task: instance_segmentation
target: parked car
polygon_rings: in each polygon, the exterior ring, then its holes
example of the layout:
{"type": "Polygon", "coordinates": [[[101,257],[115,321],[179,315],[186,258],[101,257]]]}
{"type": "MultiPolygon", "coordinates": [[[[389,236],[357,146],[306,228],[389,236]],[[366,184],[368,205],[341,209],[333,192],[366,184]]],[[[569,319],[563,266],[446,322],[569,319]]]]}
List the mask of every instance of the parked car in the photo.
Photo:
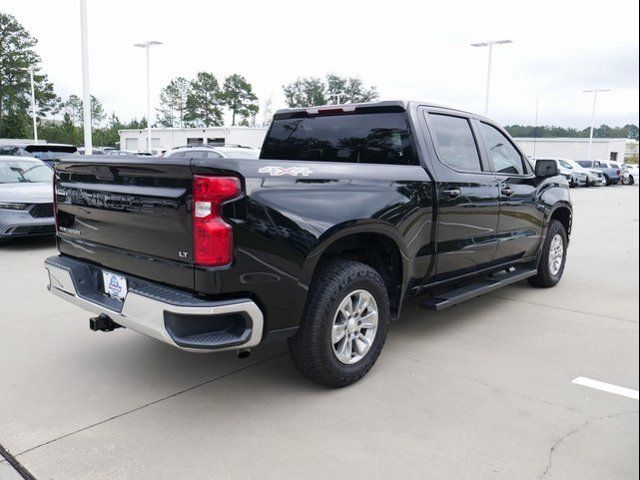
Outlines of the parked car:
{"type": "Polygon", "coordinates": [[[578,164],[568,159],[560,158],[555,158],[545,157],[544,160],[549,160],[557,162],[560,173],[566,178],[571,188],[582,186],[587,186],[589,174],[588,171],[578,164]]]}
{"type": "MultiPolygon", "coordinates": [[[[104,155],[105,153],[105,151],[101,148],[97,147],[93,147],[95,148],[92,148],[92,155],[104,155]]],[[[85,147],[81,147],[77,149],[77,150],[80,155],[84,155],[86,150],[85,147]]]]}
{"type": "MultiPolygon", "coordinates": [[[[405,298],[423,294],[422,308],[437,311],[524,279],[538,287],[552,287],[560,281],[564,271],[573,217],[568,184],[558,173],[557,162],[538,160],[533,168],[508,133],[490,119],[457,110],[415,102],[391,101],[366,104],[279,110],[275,115],[258,159],[168,156],[163,162],[148,158],[121,160],[105,156],[89,164],[67,159],[55,167],[59,255],[46,259],[50,292],[95,314],[90,322],[91,330],[111,331],[121,325],[190,352],[236,350],[247,356],[249,349],[274,339],[287,338],[295,366],[314,381],[336,387],[348,385],[363,377],[375,363],[385,343],[389,322],[400,318],[405,298]]],[[[199,147],[189,152],[215,153],[199,147]]]]}
{"type": "Polygon", "coordinates": [[[52,181],[53,175],[51,168],[38,159],[26,157],[6,156],[0,156],[0,239],[54,234],[53,193],[52,181]]]}
{"type": "Polygon", "coordinates": [[[631,185],[635,184],[638,178],[638,165],[630,164],[622,164],[622,170],[623,174],[621,182],[625,185],[631,185]]]}
{"type": "Polygon", "coordinates": [[[606,182],[603,174],[601,170],[595,169],[590,169],[582,167],[579,163],[571,159],[562,158],[561,161],[563,165],[567,167],[571,167],[572,172],[576,172],[584,175],[586,179],[584,185],[588,187],[593,186],[604,186],[606,182]]]}
{"type": "Polygon", "coordinates": [[[191,146],[179,147],[166,152],[165,151],[164,158],[209,158],[211,159],[220,158],[258,159],[260,150],[242,147],[226,147],[199,145],[201,146],[191,146]]]}
{"type": "Polygon", "coordinates": [[[606,179],[603,172],[601,170],[593,168],[588,168],[584,169],[588,172],[588,178],[586,186],[589,187],[595,186],[598,187],[606,186],[606,179]]]}
{"type": "Polygon", "coordinates": [[[112,150],[107,150],[105,151],[105,155],[112,156],[130,156],[135,155],[139,152],[135,151],[121,150],[114,149],[110,149],[112,150]]]}
{"type": "Polygon", "coordinates": [[[603,173],[605,180],[605,185],[612,185],[616,184],[620,181],[621,177],[621,170],[620,166],[616,163],[612,162],[608,162],[600,160],[581,160],[577,162],[583,167],[590,169],[595,169],[599,170],[603,173]]]}
{"type": "Polygon", "coordinates": [[[0,145],[0,155],[9,156],[32,157],[40,159],[51,167],[62,158],[72,155],[78,155],[78,148],[72,145],[63,144],[41,143],[29,144],[26,143],[22,144],[8,144],[0,145]]]}
{"type": "Polygon", "coordinates": [[[104,154],[108,156],[144,156],[146,157],[151,156],[155,156],[156,154],[152,152],[146,152],[130,150],[121,150],[111,149],[106,151],[105,149],[104,154]]]}

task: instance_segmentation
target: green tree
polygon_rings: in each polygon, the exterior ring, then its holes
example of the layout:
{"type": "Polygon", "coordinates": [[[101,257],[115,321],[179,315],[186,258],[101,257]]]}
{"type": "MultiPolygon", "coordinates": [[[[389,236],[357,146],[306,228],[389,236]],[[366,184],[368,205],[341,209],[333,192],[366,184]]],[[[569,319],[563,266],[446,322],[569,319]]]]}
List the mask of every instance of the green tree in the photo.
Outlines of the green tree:
{"type": "MultiPolygon", "coordinates": [[[[546,126],[529,126],[516,124],[506,126],[505,129],[514,137],[563,138],[588,138],[590,134],[590,128],[588,127],[579,130],[572,127],[546,126]]],[[[604,124],[599,127],[594,128],[594,138],[623,138],[638,139],[638,126],[634,125],[626,125],[623,127],[612,127],[604,124]]]]}
{"type": "Polygon", "coordinates": [[[4,115],[0,129],[0,137],[11,138],[30,138],[34,135],[30,128],[29,117],[22,112],[9,111],[4,115]]]}
{"type": "Polygon", "coordinates": [[[257,113],[259,108],[257,96],[253,93],[251,84],[242,76],[238,74],[233,74],[226,78],[223,85],[222,99],[222,103],[231,110],[232,116],[232,125],[236,126],[236,119],[239,115],[243,123],[248,123],[248,119],[257,113]]]}
{"type": "Polygon", "coordinates": [[[73,124],[70,114],[65,111],[62,122],[53,121],[47,122],[42,122],[39,128],[39,132],[40,136],[49,142],[58,143],[64,143],[78,145],[82,142],[82,130],[73,124]]]}
{"type": "Polygon", "coordinates": [[[137,118],[132,119],[129,123],[125,124],[124,127],[126,129],[137,129],[141,130],[147,128],[147,119],[143,117],[139,118],[141,119],[135,119],[137,118]]]}
{"type": "Polygon", "coordinates": [[[22,128],[28,121],[31,99],[30,80],[29,69],[34,71],[34,86],[36,101],[37,115],[44,116],[50,113],[57,113],[59,106],[59,99],[53,90],[53,86],[45,74],[40,73],[40,66],[41,60],[35,51],[36,41],[13,16],[0,13],[0,136],[9,137],[17,137],[26,135],[22,128]]]}
{"type": "Polygon", "coordinates": [[[69,116],[70,119],[74,126],[79,126],[83,124],[83,104],[81,99],[77,95],[73,94],[68,97],[68,98],[62,105],[62,111],[69,116]]]}
{"type": "Polygon", "coordinates": [[[91,104],[90,106],[91,110],[91,118],[92,128],[97,128],[103,123],[107,116],[101,101],[92,95],[90,100],[91,104]]]}
{"type": "Polygon", "coordinates": [[[193,125],[207,127],[223,125],[223,113],[221,107],[223,101],[222,94],[218,81],[212,73],[204,72],[199,72],[194,80],[190,81],[190,91],[187,98],[188,119],[193,125]]]}
{"type": "Polygon", "coordinates": [[[117,142],[119,142],[119,135],[118,130],[125,128],[125,125],[122,124],[116,114],[112,113],[105,127],[94,130],[93,134],[94,140],[94,144],[98,146],[116,146],[117,142]]]}
{"type": "MultiPolygon", "coordinates": [[[[82,127],[84,124],[84,107],[83,102],[78,95],[71,94],[68,98],[62,105],[62,111],[69,116],[72,123],[76,126],[82,127]]],[[[91,117],[92,129],[95,129],[101,126],[107,116],[101,101],[91,94],[91,117]]]]}
{"type": "Polygon", "coordinates": [[[157,109],[158,112],[157,119],[158,124],[164,127],[177,127],[181,128],[191,125],[189,118],[189,110],[187,104],[188,99],[191,92],[191,85],[189,81],[183,77],[176,77],[165,87],[161,90],[160,97],[160,108],[157,109]]]}
{"type": "Polygon", "coordinates": [[[639,140],[639,127],[636,125],[628,124],[623,127],[626,135],[626,138],[637,140],[639,140]]]}
{"type": "Polygon", "coordinates": [[[332,73],[327,75],[324,80],[314,77],[305,77],[283,86],[286,103],[292,108],[332,104],[361,103],[372,101],[378,98],[378,93],[376,87],[366,87],[361,79],[354,77],[343,77],[332,73]]]}
{"type": "Polygon", "coordinates": [[[295,81],[289,84],[283,86],[283,91],[285,96],[285,100],[288,106],[292,108],[305,107],[317,105],[324,105],[328,103],[326,95],[326,87],[324,83],[320,78],[308,77],[304,78],[299,78],[295,81]]]}
{"type": "Polygon", "coordinates": [[[332,73],[326,76],[326,96],[328,101],[333,104],[360,103],[369,102],[376,99],[378,95],[376,87],[365,87],[363,81],[356,77],[341,77],[332,73]]]}

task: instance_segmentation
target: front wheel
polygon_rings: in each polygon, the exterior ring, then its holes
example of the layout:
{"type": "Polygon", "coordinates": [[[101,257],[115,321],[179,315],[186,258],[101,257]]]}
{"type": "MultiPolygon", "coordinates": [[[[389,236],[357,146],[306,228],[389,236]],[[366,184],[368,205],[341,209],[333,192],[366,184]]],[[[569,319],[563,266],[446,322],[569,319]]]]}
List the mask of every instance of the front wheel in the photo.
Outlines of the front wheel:
{"type": "Polygon", "coordinates": [[[380,354],[387,335],[389,320],[389,300],[385,283],[376,270],[363,263],[347,260],[335,260],[321,266],[312,283],[308,296],[308,300],[300,327],[294,336],[289,339],[289,349],[294,364],[301,373],[312,380],[333,387],[341,387],[354,383],[365,375],[372,367],[380,354]]]}
{"type": "Polygon", "coordinates": [[[536,275],[528,279],[529,283],[534,286],[547,288],[555,286],[561,280],[565,266],[568,242],[567,232],[563,224],[556,220],[552,220],[549,226],[543,247],[536,275]]]}

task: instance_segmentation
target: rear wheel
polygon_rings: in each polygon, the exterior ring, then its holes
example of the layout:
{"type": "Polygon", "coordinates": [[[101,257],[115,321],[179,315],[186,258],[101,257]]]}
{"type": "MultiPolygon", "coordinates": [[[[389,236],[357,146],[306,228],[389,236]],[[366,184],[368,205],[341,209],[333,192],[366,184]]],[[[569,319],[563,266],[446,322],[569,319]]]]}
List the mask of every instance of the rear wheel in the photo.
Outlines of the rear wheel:
{"type": "Polygon", "coordinates": [[[534,286],[547,288],[555,286],[561,280],[565,266],[568,242],[566,229],[562,223],[556,220],[552,220],[549,226],[539,262],[537,274],[527,280],[534,286]]]}
{"type": "Polygon", "coordinates": [[[365,375],[375,363],[385,342],[389,321],[389,300],[385,284],[377,271],[365,264],[353,261],[337,260],[321,266],[312,284],[301,325],[295,335],[289,339],[289,348],[294,364],[301,373],[314,381],[333,387],[341,387],[354,383],[365,375]]]}

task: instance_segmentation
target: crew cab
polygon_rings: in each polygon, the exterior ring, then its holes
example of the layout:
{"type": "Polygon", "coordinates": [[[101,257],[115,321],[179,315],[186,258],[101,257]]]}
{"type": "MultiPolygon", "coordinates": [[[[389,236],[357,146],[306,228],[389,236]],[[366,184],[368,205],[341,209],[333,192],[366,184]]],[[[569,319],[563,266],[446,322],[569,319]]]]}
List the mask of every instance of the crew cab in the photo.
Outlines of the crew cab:
{"type": "Polygon", "coordinates": [[[538,161],[534,168],[504,129],[486,117],[420,102],[387,101],[374,103],[280,110],[275,114],[258,159],[218,158],[101,158],[65,159],[56,165],[55,186],[58,255],[46,259],[50,292],[95,314],[90,320],[91,329],[106,331],[126,327],[182,349],[194,352],[236,350],[245,356],[249,349],[274,339],[287,338],[295,366],[310,379],[334,387],[352,384],[368,372],[382,351],[390,322],[400,318],[407,297],[422,295],[422,307],[429,311],[445,309],[473,297],[525,279],[537,287],[553,287],[563,276],[572,222],[572,208],[568,186],[554,161],[538,161]]]}

